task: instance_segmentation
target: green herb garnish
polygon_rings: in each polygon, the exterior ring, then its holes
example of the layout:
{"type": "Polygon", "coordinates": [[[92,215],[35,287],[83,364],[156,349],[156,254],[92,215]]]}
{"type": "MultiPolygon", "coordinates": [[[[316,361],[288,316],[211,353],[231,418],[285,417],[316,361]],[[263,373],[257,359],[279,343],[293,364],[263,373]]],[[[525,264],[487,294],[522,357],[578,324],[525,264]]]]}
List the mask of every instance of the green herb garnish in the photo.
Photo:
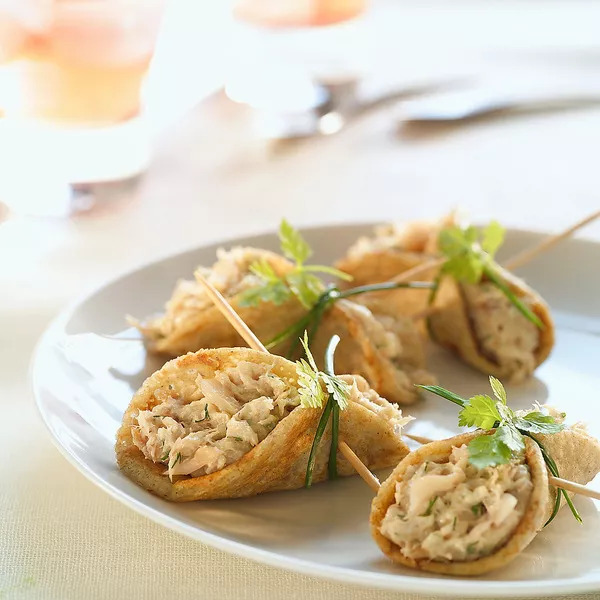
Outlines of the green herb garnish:
{"type": "Polygon", "coordinates": [[[433,507],[438,498],[436,494],[429,502],[427,508],[423,514],[420,516],[428,516],[432,515],[433,507]]]}
{"type": "MultiPolygon", "coordinates": [[[[479,436],[472,439],[467,446],[469,453],[469,462],[479,469],[508,463],[513,458],[520,455],[525,449],[524,436],[530,437],[539,447],[548,469],[553,476],[560,477],[557,465],[541,443],[532,434],[554,434],[564,429],[564,425],[557,422],[551,415],[545,415],[539,411],[532,411],[520,417],[508,407],[506,392],[501,382],[491,375],[490,382],[495,399],[487,395],[478,395],[465,399],[456,394],[438,386],[417,386],[446,399],[460,406],[459,419],[459,426],[474,426],[484,430],[496,430],[492,433],[479,436]]],[[[554,510],[546,525],[554,519],[560,507],[561,494],[565,499],[574,517],[581,523],[582,519],[565,490],[558,489],[554,510]]]]}
{"type": "Polygon", "coordinates": [[[277,306],[295,296],[309,312],[295,323],[285,329],[266,343],[267,348],[271,349],[288,339],[292,341],[285,355],[289,358],[294,358],[301,347],[299,343],[304,331],[308,331],[309,339],[313,337],[327,308],[337,300],[373,291],[407,288],[422,289],[434,289],[434,282],[415,282],[401,283],[387,282],[362,286],[342,291],[332,285],[326,286],[315,273],[327,274],[351,282],[351,276],[335,268],[322,265],[310,265],[304,264],[312,254],[312,250],[302,235],[289,224],[286,220],[282,220],[279,231],[281,251],[287,258],[295,262],[295,267],[283,276],[279,276],[271,265],[265,260],[256,261],[250,265],[250,271],[261,280],[261,284],[242,293],[240,301],[240,306],[256,306],[262,302],[271,302],[277,306]]]}
{"type": "Polygon", "coordinates": [[[325,355],[325,372],[319,371],[309,348],[308,335],[305,331],[304,337],[301,341],[305,351],[308,362],[302,358],[296,363],[299,383],[300,404],[305,408],[322,408],[324,403],[324,408],[315,433],[308,460],[305,479],[305,487],[311,487],[317,450],[326,428],[330,417],[332,418],[332,434],[328,466],[328,474],[330,479],[335,479],[337,475],[337,451],[339,432],[339,413],[347,407],[350,390],[350,385],[336,376],[334,372],[334,353],[340,339],[337,335],[332,337],[327,347],[325,355]],[[328,393],[327,399],[325,389],[328,393]]]}
{"type": "Polygon", "coordinates": [[[475,542],[468,545],[467,546],[466,550],[468,555],[475,553],[477,543],[475,542]]]}
{"type": "Polygon", "coordinates": [[[170,469],[174,468],[176,464],[182,460],[182,456],[180,452],[179,451],[176,455],[176,457],[173,463],[169,465],[169,469],[170,469]]]}
{"type": "Polygon", "coordinates": [[[482,513],[484,508],[482,502],[471,506],[471,510],[474,516],[480,516],[482,513]]]}
{"type": "Polygon", "coordinates": [[[266,343],[266,348],[271,349],[291,337],[292,341],[285,355],[289,358],[293,358],[298,350],[302,332],[308,330],[310,338],[314,335],[326,310],[338,300],[369,292],[408,288],[413,289],[433,289],[434,284],[430,282],[407,282],[401,283],[386,282],[382,283],[362,286],[341,291],[332,285],[323,292],[309,312],[296,322],[282,331],[266,343]]]}
{"type": "MultiPolygon", "coordinates": [[[[498,288],[524,317],[541,329],[545,327],[540,319],[511,289],[502,276],[500,268],[493,259],[496,252],[503,242],[505,233],[504,228],[498,223],[494,221],[481,231],[473,226],[463,228],[456,226],[442,230],[439,235],[439,249],[446,259],[441,268],[441,274],[436,283],[444,276],[450,276],[460,282],[476,284],[485,278],[498,288]]],[[[435,299],[435,290],[431,295],[430,302],[435,299]]]]}
{"type": "Polygon", "coordinates": [[[202,422],[208,419],[209,417],[208,404],[205,404],[204,413],[204,415],[202,419],[195,420],[194,422],[197,423],[202,422]]]}
{"type": "Polygon", "coordinates": [[[273,268],[266,260],[256,261],[250,265],[250,270],[263,281],[262,285],[248,290],[241,295],[240,306],[255,306],[262,302],[271,302],[278,305],[295,296],[305,308],[309,309],[313,307],[326,287],[319,277],[313,273],[325,273],[349,281],[353,278],[345,273],[332,267],[321,265],[305,265],[306,260],[312,255],[312,250],[300,233],[296,230],[285,219],[280,223],[279,234],[282,253],[290,260],[295,262],[295,267],[282,277],[275,272],[273,268]]]}

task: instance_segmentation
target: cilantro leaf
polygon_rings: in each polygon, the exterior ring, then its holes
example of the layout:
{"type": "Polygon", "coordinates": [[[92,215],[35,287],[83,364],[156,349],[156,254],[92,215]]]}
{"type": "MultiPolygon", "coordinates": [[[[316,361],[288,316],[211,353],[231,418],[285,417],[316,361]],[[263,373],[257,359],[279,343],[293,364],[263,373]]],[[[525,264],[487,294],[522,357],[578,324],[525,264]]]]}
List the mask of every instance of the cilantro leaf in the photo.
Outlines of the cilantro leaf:
{"type": "Polygon", "coordinates": [[[259,260],[252,263],[249,268],[251,272],[262,280],[262,284],[243,292],[240,299],[240,306],[255,306],[262,302],[270,302],[279,305],[286,301],[294,295],[307,310],[315,306],[326,290],[325,285],[318,276],[312,273],[323,273],[343,279],[347,281],[352,280],[351,276],[333,267],[318,265],[304,265],[305,261],[311,256],[312,250],[300,233],[296,230],[284,219],[281,223],[279,233],[282,253],[296,264],[284,275],[280,277],[275,271],[272,265],[265,259],[259,260]]]}
{"type": "Polygon", "coordinates": [[[544,414],[538,411],[534,411],[527,414],[523,417],[518,417],[515,419],[515,423],[518,428],[531,433],[554,434],[564,429],[564,425],[556,422],[552,416],[544,414]]]}
{"type": "Polygon", "coordinates": [[[496,402],[490,397],[486,395],[476,395],[469,399],[468,403],[459,413],[459,426],[474,426],[488,430],[494,427],[495,422],[502,420],[496,406],[496,402]]]}
{"type": "Polygon", "coordinates": [[[507,404],[507,398],[505,389],[502,383],[498,379],[493,376],[490,376],[489,379],[494,395],[505,405],[507,404]]]}
{"type": "Polygon", "coordinates": [[[508,463],[511,458],[511,451],[504,441],[495,433],[491,435],[482,435],[471,440],[468,445],[469,457],[469,462],[474,466],[480,469],[490,466],[495,466],[508,463]]]}
{"type": "Polygon", "coordinates": [[[305,308],[310,309],[318,300],[324,289],[323,284],[319,278],[311,274],[304,271],[295,270],[288,274],[285,279],[292,293],[295,295],[305,308]]]}
{"type": "Polygon", "coordinates": [[[281,305],[292,296],[292,292],[282,279],[272,282],[268,282],[261,286],[251,288],[242,292],[239,301],[239,305],[243,307],[251,307],[256,306],[262,302],[270,302],[276,305],[281,305]]]}
{"type": "Polygon", "coordinates": [[[281,249],[284,255],[289,259],[301,265],[311,256],[312,252],[311,248],[298,231],[291,226],[287,220],[283,219],[280,224],[279,235],[281,245],[281,249]]]}
{"type": "MultiPolygon", "coordinates": [[[[309,348],[308,334],[305,330],[303,338],[300,340],[306,354],[308,362],[303,359],[297,360],[297,371],[300,388],[299,393],[301,400],[301,405],[306,408],[321,408],[327,398],[323,385],[341,411],[347,408],[351,386],[333,373],[327,373],[319,371],[314,358],[309,348]]],[[[335,344],[332,349],[335,350],[335,344]]]]}
{"type": "Polygon", "coordinates": [[[296,369],[298,377],[299,388],[298,392],[300,397],[300,405],[305,408],[321,408],[326,400],[326,395],[323,389],[319,373],[312,368],[303,358],[296,362],[296,369]]]}
{"type": "Polygon", "coordinates": [[[497,429],[494,435],[508,447],[512,454],[519,454],[525,450],[525,446],[522,434],[519,432],[513,424],[502,424],[497,429]]]}
{"type": "Polygon", "coordinates": [[[321,375],[324,382],[329,393],[333,396],[334,400],[342,411],[348,406],[348,399],[351,389],[350,385],[338,377],[323,373],[321,375]]]}
{"type": "Polygon", "coordinates": [[[505,229],[496,221],[491,221],[483,231],[482,234],[481,248],[492,258],[503,243],[505,235],[505,229]]]}
{"type": "Polygon", "coordinates": [[[492,222],[480,232],[473,226],[462,228],[455,226],[441,231],[438,238],[438,245],[442,254],[447,258],[441,268],[441,273],[452,277],[458,281],[473,284],[479,283],[484,276],[503,293],[522,315],[538,327],[543,329],[543,324],[539,318],[511,289],[500,274],[499,267],[493,262],[493,257],[504,239],[504,229],[496,222],[492,222]]]}

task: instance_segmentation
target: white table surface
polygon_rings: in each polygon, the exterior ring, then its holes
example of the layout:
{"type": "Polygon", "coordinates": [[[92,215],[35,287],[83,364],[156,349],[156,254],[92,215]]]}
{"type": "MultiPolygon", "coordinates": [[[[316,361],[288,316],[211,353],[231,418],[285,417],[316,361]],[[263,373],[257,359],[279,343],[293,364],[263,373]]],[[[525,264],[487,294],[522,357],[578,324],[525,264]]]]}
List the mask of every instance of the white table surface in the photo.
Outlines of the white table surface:
{"type": "MultiPolygon", "coordinates": [[[[196,245],[276,227],[282,215],[298,226],[329,222],[397,219],[435,216],[459,204],[477,220],[498,219],[506,225],[553,231],[600,206],[598,171],[600,116],[599,109],[474,124],[453,130],[437,130],[426,135],[396,136],[391,112],[376,114],[334,137],[269,154],[249,135],[247,113],[216,95],[203,104],[162,138],[154,163],[138,187],[127,192],[110,188],[101,192],[98,205],[92,212],[67,220],[13,216],[0,225],[0,380],[2,384],[0,408],[4,430],[0,440],[0,598],[52,599],[101,598],[313,598],[390,599],[410,596],[329,583],[253,563],[193,542],[138,516],[93,486],[63,459],[51,442],[35,410],[27,380],[28,363],[35,341],[57,312],[82,292],[142,263],[196,245]]],[[[585,229],[585,236],[600,239],[600,223],[585,229]]],[[[587,21],[584,4],[579,4],[580,25],[587,21]]],[[[554,14],[566,4],[553,3],[547,12],[554,14]]]]}

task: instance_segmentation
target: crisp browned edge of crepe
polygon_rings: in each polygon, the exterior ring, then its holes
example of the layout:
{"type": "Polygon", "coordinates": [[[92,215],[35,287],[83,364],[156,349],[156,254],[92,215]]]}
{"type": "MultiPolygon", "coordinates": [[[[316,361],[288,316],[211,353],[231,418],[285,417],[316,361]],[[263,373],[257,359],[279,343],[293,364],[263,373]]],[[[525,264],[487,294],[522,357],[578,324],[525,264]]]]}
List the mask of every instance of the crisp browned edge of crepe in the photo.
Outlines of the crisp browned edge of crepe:
{"type": "MultiPolygon", "coordinates": [[[[126,411],[118,433],[115,449],[119,468],[133,481],[150,492],[172,501],[181,502],[198,500],[243,497],[271,491],[299,488],[303,486],[308,456],[321,410],[297,408],[279,422],[266,438],[237,461],[216,472],[198,477],[175,477],[172,483],[165,474],[166,466],[149,461],[134,444],[131,435],[131,427],[138,410],[152,407],[157,403],[152,394],[163,378],[164,367],[147,379],[135,395],[126,411]]],[[[387,427],[381,417],[352,401],[348,408],[340,413],[340,436],[369,468],[376,469],[392,466],[408,454],[409,450],[393,427],[387,427]]],[[[225,348],[191,353],[166,364],[181,369],[199,367],[207,373],[234,366],[241,360],[271,365],[273,373],[289,381],[291,385],[298,385],[295,364],[281,357],[245,348],[225,348]]],[[[329,426],[319,446],[313,479],[315,483],[326,479],[331,434],[329,426]]],[[[338,473],[343,476],[355,475],[353,467],[342,456],[338,455],[338,473]]]]}
{"type": "MultiPolygon", "coordinates": [[[[511,372],[484,354],[477,338],[467,304],[461,290],[461,284],[450,277],[444,277],[441,281],[433,307],[438,309],[428,317],[428,329],[433,340],[457,353],[464,361],[486,374],[503,378],[511,376],[511,372]]],[[[554,345],[554,324],[548,304],[522,280],[502,268],[499,273],[513,292],[521,299],[526,298],[531,301],[531,309],[540,319],[544,326],[539,332],[539,342],[535,354],[535,363],[536,367],[543,363],[548,357],[554,345]]]]}
{"type": "MultiPolygon", "coordinates": [[[[168,357],[175,357],[204,348],[219,347],[243,347],[247,344],[243,339],[231,326],[215,305],[212,304],[201,310],[183,326],[163,337],[157,337],[151,334],[154,319],[148,319],[138,327],[144,337],[145,344],[149,351],[168,357]]],[[[269,302],[262,302],[257,306],[241,306],[242,293],[239,293],[226,298],[232,307],[261,339],[268,340],[305,315],[307,311],[295,297],[288,300],[278,307],[269,302]],[[265,319],[267,313],[269,318],[265,319]]],[[[246,248],[256,253],[256,260],[266,259],[278,275],[284,274],[294,266],[287,259],[271,251],[253,248],[246,248]]]]}
{"type": "Polygon", "coordinates": [[[403,555],[399,546],[381,534],[380,527],[387,510],[395,501],[395,492],[396,484],[403,476],[409,467],[422,463],[425,459],[432,460],[448,457],[453,447],[460,447],[478,436],[492,433],[478,431],[427,444],[412,452],[399,463],[387,480],[383,482],[378,493],[372,503],[370,518],[371,533],[381,550],[394,562],[410,568],[442,574],[462,576],[476,576],[504,566],[518,556],[531,542],[547,520],[551,502],[547,471],[542,454],[537,444],[526,437],[525,461],[529,467],[533,487],[531,496],[524,514],[508,541],[490,555],[471,561],[442,562],[425,559],[416,560],[403,555]]]}

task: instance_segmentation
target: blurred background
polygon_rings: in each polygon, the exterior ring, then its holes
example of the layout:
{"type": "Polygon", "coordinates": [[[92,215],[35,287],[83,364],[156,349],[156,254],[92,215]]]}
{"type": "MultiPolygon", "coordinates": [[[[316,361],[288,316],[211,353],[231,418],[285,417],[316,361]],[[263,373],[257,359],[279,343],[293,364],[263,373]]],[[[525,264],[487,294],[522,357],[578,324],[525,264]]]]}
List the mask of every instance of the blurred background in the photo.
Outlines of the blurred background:
{"type": "Polygon", "coordinates": [[[9,292],[0,299],[2,311],[46,320],[68,300],[104,279],[149,260],[199,244],[274,227],[283,215],[298,226],[321,222],[395,220],[436,215],[462,205],[477,221],[495,217],[509,226],[555,229],[598,206],[597,169],[600,123],[600,3],[590,0],[453,1],[355,0],[0,0],[0,285],[9,292]]]}

